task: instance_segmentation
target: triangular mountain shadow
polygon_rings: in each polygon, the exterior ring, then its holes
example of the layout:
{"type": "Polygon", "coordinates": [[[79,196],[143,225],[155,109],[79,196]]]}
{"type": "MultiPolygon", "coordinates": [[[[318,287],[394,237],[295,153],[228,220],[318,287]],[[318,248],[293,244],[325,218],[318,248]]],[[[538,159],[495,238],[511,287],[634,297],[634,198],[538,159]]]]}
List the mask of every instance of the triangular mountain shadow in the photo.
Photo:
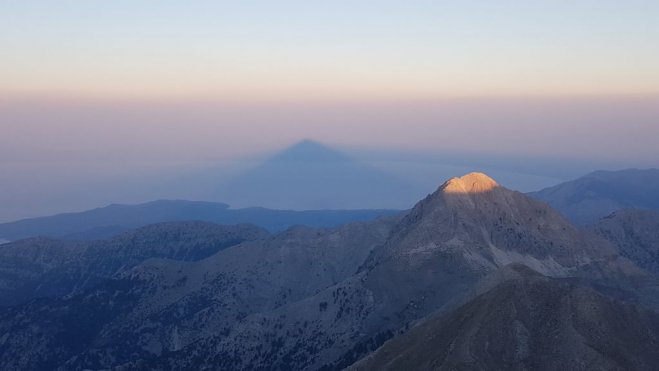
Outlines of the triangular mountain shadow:
{"type": "Polygon", "coordinates": [[[304,140],[276,154],[256,167],[221,185],[213,197],[224,200],[235,207],[259,206],[283,209],[349,209],[380,208],[405,209],[411,207],[422,192],[406,181],[371,166],[362,163],[341,152],[314,141],[304,140]]]}
{"type": "Polygon", "coordinates": [[[282,162],[291,162],[295,161],[304,162],[348,162],[353,161],[350,157],[343,153],[315,141],[306,139],[299,142],[277,153],[267,161],[271,163],[282,162]]]}

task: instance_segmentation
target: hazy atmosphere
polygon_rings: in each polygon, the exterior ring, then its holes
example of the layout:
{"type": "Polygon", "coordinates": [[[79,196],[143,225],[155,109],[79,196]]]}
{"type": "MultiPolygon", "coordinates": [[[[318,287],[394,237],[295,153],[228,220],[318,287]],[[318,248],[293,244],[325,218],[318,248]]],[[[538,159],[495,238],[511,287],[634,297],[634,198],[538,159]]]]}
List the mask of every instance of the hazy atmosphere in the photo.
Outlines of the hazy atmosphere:
{"type": "Polygon", "coordinates": [[[0,0],[0,371],[101,370],[342,371],[532,370],[547,371],[658,371],[659,359],[659,0],[334,0],[330,1],[292,0],[0,0]]]}
{"type": "MultiPolygon", "coordinates": [[[[414,183],[416,191],[402,198],[410,201],[432,190],[447,176],[467,169],[494,172],[505,185],[525,191],[537,190],[597,169],[645,168],[659,166],[659,93],[659,25],[656,21],[659,7],[655,1],[592,1],[480,2],[417,1],[409,2],[378,1],[310,3],[302,1],[264,2],[146,1],[81,2],[5,1],[0,6],[0,127],[1,221],[101,206],[112,202],[133,203],[160,198],[204,198],[181,185],[180,178],[205,179],[212,185],[226,181],[301,140],[310,139],[348,154],[352,158],[414,183]]],[[[408,201],[384,202],[381,207],[412,206],[408,201]]],[[[237,204],[217,193],[211,199],[237,204]]],[[[305,205],[278,203],[277,207],[299,208],[305,205]]]]}

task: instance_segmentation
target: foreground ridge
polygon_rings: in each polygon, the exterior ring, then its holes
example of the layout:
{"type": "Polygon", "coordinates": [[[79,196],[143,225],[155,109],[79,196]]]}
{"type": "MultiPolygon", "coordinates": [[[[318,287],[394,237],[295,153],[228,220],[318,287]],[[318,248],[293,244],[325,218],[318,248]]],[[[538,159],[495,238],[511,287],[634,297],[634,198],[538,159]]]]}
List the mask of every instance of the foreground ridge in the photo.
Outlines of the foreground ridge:
{"type": "Polygon", "coordinates": [[[508,279],[451,312],[431,315],[408,332],[388,342],[374,353],[353,366],[350,370],[448,370],[461,369],[478,370],[509,369],[564,370],[654,370],[659,361],[658,343],[659,333],[659,314],[609,299],[590,289],[567,284],[538,274],[523,266],[514,264],[500,269],[507,270],[508,279]]]}

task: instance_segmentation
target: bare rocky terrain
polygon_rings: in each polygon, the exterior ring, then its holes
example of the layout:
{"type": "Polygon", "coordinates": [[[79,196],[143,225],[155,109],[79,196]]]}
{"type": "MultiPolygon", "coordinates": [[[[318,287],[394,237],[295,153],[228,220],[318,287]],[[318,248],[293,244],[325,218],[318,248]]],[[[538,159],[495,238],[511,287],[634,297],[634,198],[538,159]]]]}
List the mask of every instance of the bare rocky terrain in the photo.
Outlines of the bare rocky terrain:
{"type": "Polygon", "coordinates": [[[640,267],[659,276],[659,212],[648,210],[625,209],[617,211],[602,219],[592,227],[593,231],[600,236],[610,241],[617,249],[619,254],[627,258],[640,267]]]}
{"type": "Polygon", "coordinates": [[[352,370],[589,370],[655,370],[659,362],[659,314],[609,299],[589,289],[568,284],[543,276],[523,265],[513,264],[502,269],[509,270],[507,279],[453,311],[429,316],[408,332],[386,343],[373,354],[348,369],[352,370]]]}
{"type": "MultiPolygon", "coordinates": [[[[613,313],[646,313],[634,305],[652,305],[645,296],[658,286],[655,275],[620,253],[616,242],[578,228],[546,204],[502,187],[484,174],[474,173],[447,181],[406,214],[325,229],[298,227],[273,235],[249,227],[243,241],[198,255],[193,243],[175,244],[160,255],[152,252],[152,246],[168,246],[164,241],[143,239],[136,251],[146,251],[137,262],[113,267],[106,278],[67,295],[29,300],[0,310],[0,352],[1,369],[110,369],[330,370],[347,368],[385,343],[435,316],[461,315],[464,305],[501,312],[498,326],[513,326],[518,316],[509,310],[516,305],[532,317],[546,305],[573,309],[573,303],[613,313]],[[636,304],[608,304],[602,294],[611,292],[636,304]],[[502,300],[477,299],[491,292],[501,293],[502,300]],[[523,296],[527,286],[547,297],[523,296]],[[575,294],[575,300],[564,304],[563,297],[575,294]]],[[[27,240],[1,246],[8,251],[66,250],[59,245],[27,240]]],[[[522,322],[529,339],[545,335],[538,319],[522,322]]],[[[608,325],[605,336],[635,336],[608,325]]],[[[504,347],[514,347],[516,339],[509,336],[495,339],[504,347]]],[[[607,344],[612,353],[629,354],[620,343],[607,344]]],[[[538,364],[549,369],[555,364],[540,359],[538,364]]],[[[471,329],[483,323],[480,319],[464,328],[471,329]]],[[[55,262],[52,269],[64,269],[66,264],[55,262]]],[[[634,340],[647,343],[651,333],[634,340]]],[[[644,352],[638,362],[651,361],[644,352]]]]}
{"type": "Polygon", "coordinates": [[[92,241],[71,241],[46,238],[32,238],[0,245],[0,306],[17,304],[33,298],[72,295],[80,292],[152,258],[161,258],[182,261],[196,261],[212,255],[226,248],[246,241],[266,238],[270,234],[263,229],[249,225],[227,226],[204,222],[170,222],[151,225],[121,234],[113,239],[92,241]]]}

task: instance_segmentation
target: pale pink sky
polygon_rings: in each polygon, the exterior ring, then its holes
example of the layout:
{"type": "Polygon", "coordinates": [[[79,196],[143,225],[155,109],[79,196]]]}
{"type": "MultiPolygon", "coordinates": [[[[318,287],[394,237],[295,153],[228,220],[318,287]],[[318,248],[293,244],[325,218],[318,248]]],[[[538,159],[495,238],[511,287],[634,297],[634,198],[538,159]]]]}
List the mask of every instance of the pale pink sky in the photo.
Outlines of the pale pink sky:
{"type": "Polygon", "coordinates": [[[659,96],[603,96],[599,97],[523,98],[459,98],[422,101],[282,102],[215,102],[125,101],[58,99],[24,99],[6,98],[0,100],[0,121],[4,130],[0,140],[0,160],[3,165],[14,163],[42,163],[106,161],[158,163],[216,161],[233,159],[278,149],[303,138],[311,138],[336,146],[433,152],[462,151],[466,152],[596,159],[615,159],[642,166],[654,164],[659,157],[659,96]]]}

